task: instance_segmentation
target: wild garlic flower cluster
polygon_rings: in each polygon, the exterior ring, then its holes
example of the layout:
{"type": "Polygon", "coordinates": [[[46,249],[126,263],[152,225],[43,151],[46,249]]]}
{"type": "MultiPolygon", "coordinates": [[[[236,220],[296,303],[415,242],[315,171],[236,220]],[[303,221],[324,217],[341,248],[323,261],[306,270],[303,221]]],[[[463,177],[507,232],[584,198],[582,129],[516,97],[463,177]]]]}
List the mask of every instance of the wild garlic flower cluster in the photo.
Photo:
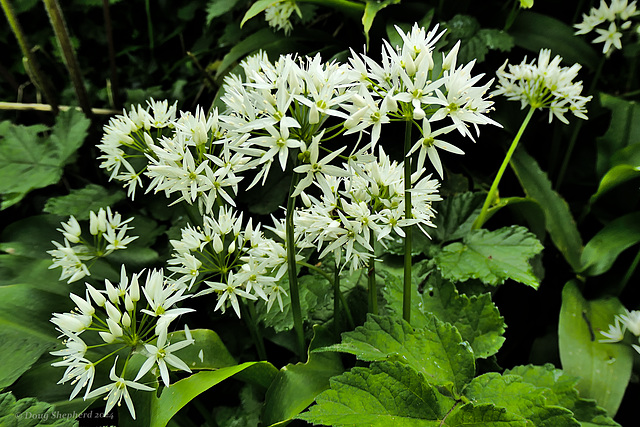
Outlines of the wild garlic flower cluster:
{"type": "Polygon", "coordinates": [[[135,274],[129,279],[123,265],[119,283],[115,285],[105,279],[105,289],[99,290],[87,283],[84,297],[71,293],[70,297],[77,306],[69,313],[54,313],[51,321],[60,333],[65,348],[51,352],[53,356],[62,357],[62,361],[54,362],[53,366],[67,368],[59,384],[70,382],[75,385],[69,400],[75,398],[84,387],[84,400],[108,393],[105,414],[124,399],[131,415],[135,420],[135,409],[127,388],[153,392],[156,388],[137,382],[149,371],[161,377],[165,386],[170,387],[169,367],[191,372],[188,366],[173,353],[193,343],[189,329],[185,328],[186,340],[169,343],[168,332],[171,322],[181,315],[194,310],[187,308],[176,308],[175,304],[185,299],[184,290],[166,281],[162,270],[147,271],[144,284],[140,284],[142,274],[135,274]],[[111,358],[115,359],[109,377],[112,383],[91,390],[96,376],[96,367],[111,358]],[[138,354],[146,359],[135,373],[131,368],[130,359],[138,354]],[[117,363],[121,356],[125,359],[124,363],[117,363]]]}
{"type": "Polygon", "coordinates": [[[129,112],[123,109],[123,114],[112,118],[104,128],[104,134],[100,143],[97,147],[104,153],[97,158],[103,160],[100,166],[110,172],[110,178],[123,182],[128,191],[128,196],[134,199],[136,187],[143,187],[140,176],[146,169],[146,156],[152,152],[150,146],[154,145],[154,136],[166,133],[168,129],[173,128],[173,123],[175,119],[177,104],[169,106],[167,101],[156,101],[152,99],[148,102],[148,106],[145,110],[141,105],[133,106],[129,112]]]}
{"type": "Polygon", "coordinates": [[[265,9],[265,19],[269,25],[271,27],[277,30],[284,30],[286,36],[289,34],[293,28],[290,18],[294,11],[301,17],[301,12],[297,5],[295,0],[276,0],[272,5],[265,9]]]}
{"type": "MultiPolygon", "coordinates": [[[[606,332],[600,332],[606,339],[600,339],[599,342],[606,343],[613,343],[620,342],[624,339],[626,330],[629,331],[639,339],[639,344],[640,344],[640,311],[635,310],[631,311],[625,309],[625,313],[616,315],[614,319],[614,324],[609,325],[609,330],[606,332]]],[[[640,354],[640,345],[635,344],[631,346],[640,354]]]]}
{"type": "Polygon", "coordinates": [[[176,286],[188,289],[203,282],[206,288],[195,295],[199,296],[214,293],[218,296],[215,310],[221,309],[224,313],[227,306],[231,305],[237,316],[241,317],[240,303],[238,297],[254,300],[261,298],[266,302],[268,311],[276,300],[283,310],[282,296],[287,296],[286,292],[278,283],[287,270],[285,245],[264,236],[259,223],[254,227],[251,220],[243,226],[243,214],[238,215],[231,207],[221,207],[215,216],[204,215],[202,228],[189,225],[181,230],[181,240],[171,240],[175,252],[168,262],[168,269],[178,276],[175,282],[176,286]]]}
{"type": "Polygon", "coordinates": [[[599,8],[593,7],[588,14],[583,14],[583,21],[573,26],[578,30],[575,35],[583,35],[594,31],[599,35],[591,43],[604,43],[602,53],[609,56],[614,49],[622,50],[622,43],[623,31],[631,29],[632,23],[631,18],[638,16],[640,12],[636,10],[636,1],[628,2],[628,0],[612,0],[610,4],[606,4],[605,0],[601,0],[599,8]],[[602,23],[602,28],[596,28],[601,25],[602,23]]]}
{"type": "Polygon", "coordinates": [[[501,126],[487,116],[493,104],[486,93],[493,80],[477,86],[484,74],[472,75],[475,60],[460,66],[456,65],[459,41],[448,54],[443,56],[441,65],[436,69],[433,54],[434,47],[445,31],[438,33],[438,26],[428,32],[416,24],[406,35],[400,28],[395,27],[404,42],[402,46],[393,47],[385,40],[382,52],[382,60],[378,63],[369,57],[352,52],[350,63],[359,76],[360,85],[347,110],[350,114],[345,122],[346,134],[371,128],[371,150],[380,139],[380,125],[393,121],[421,121],[420,131],[421,135],[413,151],[420,147],[422,164],[426,152],[439,175],[443,178],[443,171],[436,148],[463,155],[462,150],[448,143],[437,141],[433,137],[456,130],[464,136],[474,139],[469,127],[473,127],[479,136],[479,125],[489,124],[501,126]],[[446,119],[454,124],[432,131],[432,125],[446,119]]]}
{"type": "Polygon", "coordinates": [[[73,215],[65,222],[61,223],[62,228],[56,229],[64,235],[63,244],[53,241],[52,242],[57,248],[46,252],[53,257],[53,262],[49,269],[61,267],[62,271],[60,280],[68,279],[67,283],[73,282],[90,275],[88,263],[102,257],[107,256],[116,250],[126,249],[127,245],[139,237],[137,236],[127,236],[127,232],[133,228],[127,224],[134,218],[129,218],[123,221],[119,213],[113,213],[108,206],[106,210],[102,208],[96,213],[91,210],[89,222],[89,233],[93,236],[92,240],[82,236],[82,230],[79,223],[73,215]]]}
{"type": "Polygon", "coordinates": [[[320,252],[319,259],[332,253],[337,266],[348,266],[352,272],[367,265],[370,259],[375,257],[375,241],[384,245],[384,239],[389,239],[396,235],[405,237],[402,227],[415,224],[425,232],[423,226],[433,227],[431,220],[435,215],[431,202],[441,200],[437,192],[440,183],[427,177],[421,178],[424,168],[412,175],[412,219],[404,218],[405,202],[403,165],[389,159],[380,146],[377,161],[359,165],[353,163],[345,165],[346,175],[339,177],[322,177],[314,184],[322,191],[319,198],[303,193],[303,200],[306,208],[297,210],[293,221],[300,234],[297,245],[303,248],[315,248],[320,252]]]}
{"type": "Polygon", "coordinates": [[[562,58],[557,56],[551,60],[551,52],[547,49],[542,49],[537,59],[537,64],[535,58],[531,63],[527,63],[526,58],[518,65],[509,64],[507,60],[497,71],[498,85],[493,94],[506,96],[508,100],[520,101],[522,110],[528,106],[537,109],[549,108],[549,123],[555,117],[567,125],[569,120],[564,116],[569,111],[576,117],[587,120],[585,104],[591,100],[591,96],[586,97],[581,95],[583,89],[582,81],[573,82],[582,66],[576,63],[570,67],[564,67],[560,65],[562,58]]]}
{"type": "MultiPolygon", "coordinates": [[[[372,243],[389,238],[394,233],[403,236],[402,226],[432,226],[432,201],[439,200],[436,181],[423,176],[427,158],[441,177],[445,176],[438,149],[463,155],[463,151],[446,141],[446,134],[455,131],[473,140],[482,124],[499,125],[487,116],[493,105],[486,93],[492,82],[480,83],[483,75],[472,75],[474,63],[457,65],[458,43],[441,61],[434,59],[434,46],[442,36],[437,27],[429,32],[415,24],[407,34],[397,27],[404,44],[395,48],[385,41],[380,61],[353,52],[347,63],[323,62],[319,54],[313,57],[282,55],[273,63],[263,52],[241,61],[242,75],[226,76],[220,99],[226,109],[180,114],[166,102],[151,101],[145,110],[141,105],[111,120],[99,147],[103,152],[101,166],[111,173],[111,178],[125,182],[132,197],[138,186],[199,207],[204,220],[199,227],[194,224],[182,230],[182,239],[172,242],[175,252],[168,265],[179,287],[209,286],[203,293],[217,293],[216,309],[224,310],[229,304],[240,315],[239,297],[266,300],[269,307],[287,293],[277,284],[286,272],[286,245],[264,237],[259,226],[241,225],[242,217],[234,213],[234,199],[245,175],[252,172],[254,178],[245,188],[264,185],[274,164],[283,171],[293,170],[293,197],[301,196],[308,208],[293,212],[296,252],[314,246],[324,256],[331,252],[342,267],[359,268],[373,255],[372,243]],[[412,180],[412,218],[404,217],[404,179],[399,173],[407,162],[393,163],[382,150],[376,157],[376,143],[384,138],[381,126],[393,122],[407,122],[421,131],[406,156],[418,157],[412,180]],[[343,136],[353,134],[352,147],[343,142],[343,136]],[[145,186],[140,177],[151,180],[145,186]]],[[[284,223],[276,219],[271,230],[285,242],[284,223]]]]}

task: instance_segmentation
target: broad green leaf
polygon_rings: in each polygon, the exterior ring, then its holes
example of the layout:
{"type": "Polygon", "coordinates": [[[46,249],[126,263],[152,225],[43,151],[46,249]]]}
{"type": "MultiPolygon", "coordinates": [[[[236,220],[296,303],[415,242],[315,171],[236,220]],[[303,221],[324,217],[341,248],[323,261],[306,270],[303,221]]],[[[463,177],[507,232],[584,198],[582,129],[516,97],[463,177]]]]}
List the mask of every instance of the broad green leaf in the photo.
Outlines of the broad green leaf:
{"type": "Polygon", "coordinates": [[[66,219],[56,216],[47,214],[29,217],[10,224],[4,229],[0,235],[1,240],[0,249],[12,255],[19,255],[33,258],[37,258],[51,260],[51,256],[45,252],[56,247],[50,242],[53,240],[62,241],[62,234],[55,229],[61,228],[60,221],[66,219]]]}
{"type": "Polygon", "coordinates": [[[562,56],[567,64],[579,63],[592,69],[596,68],[600,57],[583,37],[575,37],[573,28],[553,17],[529,11],[521,11],[509,31],[513,38],[516,45],[532,51],[537,55],[540,49],[552,47],[553,53],[562,56]]]}
{"type": "Polygon", "coordinates": [[[387,6],[400,3],[401,0],[366,0],[364,12],[362,18],[362,22],[365,36],[367,41],[367,46],[369,41],[369,30],[370,30],[376,15],[380,10],[387,7],[387,6]]]}
{"type": "Polygon", "coordinates": [[[259,362],[247,362],[240,365],[227,367],[211,371],[203,371],[193,374],[187,378],[178,381],[174,383],[169,387],[163,388],[160,397],[153,396],[151,400],[151,427],[164,427],[179,410],[200,394],[226,379],[259,362]]]}
{"type": "Polygon", "coordinates": [[[452,398],[444,396],[433,386],[428,383],[423,376],[409,366],[396,362],[373,363],[370,368],[354,368],[350,371],[331,379],[331,389],[324,392],[315,399],[317,403],[307,412],[296,417],[317,424],[323,424],[335,426],[355,426],[386,427],[395,425],[412,426],[438,426],[456,402],[452,398]]]}
{"type": "Polygon", "coordinates": [[[609,270],[619,255],[628,248],[640,242],[640,212],[635,212],[616,219],[605,225],[585,246],[581,258],[583,269],[580,273],[585,275],[594,276],[602,274],[609,270]]]}
{"type": "Polygon", "coordinates": [[[432,384],[446,386],[453,385],[452,393],[457,394],[472,379],[475,372],[475,360],[467,343],[463,341],[455,327],[439,320],[434,315],[427,315],[427,324],[425,328],[415,329],[402,319],[395,320],[388,317],[369,315],[365,324],[352,332],[343,333],[341,343],[319,349],[319,351],[339,351],[354,354],[359,360],[370,361],[399,360],[426,376],[432,384]]]}
{"type": "Polygon", "coordinates": [[[34,398],[24,398],[17,401],[13,393],[4,393],[0,395],[0,425],[10,427],[32,427],[41,426],[64,427],[78,426],[80,423],[73,418],[69,418],[68,414],[59,412],[49,403],[41,402],[34,398]]]}
{"type": "MultiPolygon", "coordinates": [[[[49,321],[53,311],[67,311],[73,306],[71,300],[67,297],[26,284],[15,284],[0,287],[0,342],[5,343],[0,349],[0,388],[8,386],[35,363],[42,354],[53,349],[59,342],[56,338],[56,332],[54,327],[49,321]]],[[[48,285],[54,287],[61,283],[57,281],[48,285]]]]}
{"type": "Polygon", "coordinates": [[[567,374],[550,364],[546,364],[542,366],[529,365],[523,366],[518,366],[510,370],[505,371],[505,375],[516,375],[521,376],[522,380],[541,389],[547,405],[560,406],[568,409],[573,412],[574,418],[582,423],[589,423],[590,425],[607,426],[618,426],[620,425],[608,417],[605,410],[597,406],[595,401],[581,398],[575,386],[579,379],[567,374]]]}
{"type": "MultiPolygon", "coordinates": [[[[250,19],[254,17],[259,14],[272,5],[278,1],[276,0],[259,0],[254,2],[249,9],[245,14],[240,24],[241,27],[250,19]]],[[[219,1],[217,0],[211,2],[216,3],[219,1]]]]}
{"type": "Polygon", "coordinates": [[[78,220],[88,220],[90,211],[96,212],[101,208],[105,208],[111,206],[124,199],[126,196],[124,192],[120,190],[113,192],[99,185],[94,184],[90,184],[83,188],[71,191],[69,195],[49,198],[46,203],[43,211],[49,213],[67,217],[72,215],[78,220]]]}
{"type": "Polygon", "coordinates": [[[567,203],[557,192],[552,189],[550,181],[534,159],[530,156],[521,147],[515,151],[511,161],[511,165],[528,197],[538,202],[545,214],[546,228],[554,244],[558,248],[574,271],[580,271],[581,267],[580,259],[582,250],[582,240],[567,203]]]}
{"type": "MultiPolygon", "coordinates": [[[[250,35],[230,49],[228,53],[224,57],[218,68],[216,78],[217,78],[223,75],[225,71],[237,61],[250,54],[264,48],[268,44],[278,41],[282,38],[267,27],[255,33],[250,35]]],[[[254,6],[259,3],[258,1],[254,6]]]]}
{"type": "Polygon", "coordinates": [[[563,370],[570,375],[580,377],[577,387],[581,396],[593,399],[611,415],[615,416],[624,395],[631,373],[633,358],[633,348],[623,344],[600,343],[600,331],[607,331],[616,314],[621,313],[625,307],[615,298],[610,298],[587,301],[581,294],[575,281],[570,281],[564,287],[558,328],[560,356],[563,370]]]}
{"type": "Polygon", "coordinates": [[[449,397],[441,394],[436,387],[430,385],[425,377],[409,367],[397,362],[378,362],[367,368],[354,368],[342,375],[331,379],[331,389],[322,393],[308,412],[302,414],[296,417],[316,424],[339,426],[356,426],[379,427],[397,426],[416,427],[481,427],[525,427],[525,422],[519,417],[493,405],[460,404],[449,397]]]}
{"type": "Polygon", "coordinates": [[[640,105],[633,101],[629,101],[609,95],[604,93],[600,93],[600,101],[603,107],[611,110],[611,119],[609,127],[604,135],[596,139],[598,152],[596,166],[599,176],[603,176],[612,166],[626,164],[639,166],[638,159],[632,152],[627,152],[621,156],[623,148],[640,143],[640,105]]]}
{"type": "MultiPolygon", "coordinates": [[[[415,328],[422,328],[426,326],[428,319],[426,313],[432,313],[440,320],[451,324],[456,327],[463,340],[469,343],[476,358],[485,358],[496,353],[504,342],[503,334],[506,326],[498,309],[492,301],[489,293],[482,294],[477,296],[469,296],[459,293],[451,282],[442,280],[438,272],[433,271],[427,266],[425,271],[428,275],[423,293],[417,292],[417,283],[422,277],[416,277],[413,284],[413,289],[411,313],[411,325],[415,328]]],[[[402,318],[403,292],[402,278],[383,271],[386,277],[382,291],[386,303],[385,308],[386,312],[394,318],[402,318]]],[[[420,263],[414,266],[414,271],[418,271],[425,265],[420,263]]]]}
{"type": "MultiPolygon", "coordinates": [[[[208,329],[198,329],[190,331],[195,343],[175,352],[176,356],[183,360],[192,370],[213,369],[237,365],[237,363],[216,332],[208,329]]],[[[169,341],[181,341],[185,339],[185,335],[184,331],[177,331],[169,334],[169,341]]]]}
{"type": "Polygon", "coordinates": [[[4,209],[18,202],[31,190],[45,187],[58,182],[62,175],[63,169],[77,149],[81,146],[85,138],[90,121],[79,112],[72,108],[66,112],[60,112],[49,136],[41,136],[48,128],[42,125],[25,126],[1,124],[0,129],[0,193],[4,198],[0,209],[4,209]]]}
{"type": "Polygon", "coordinates": [[[445,198],[442,202],[438,202],[435,206],[438,212],[433,221],[436,228],[428,231],[434,240],[443,242],[447,242],[463,238],[471,229],[473,222],[479,213],[485,198],[483,193],[475,193],[467,192],[445,198]]]}
{"type": "Polygon", "coordinates": [[[453,243],[445,247],[435,257],[435,261],[444,278],[455,282],[468,280],[472,278],[481,280],[484,284],[497,285],[509,279],[537,288],[539,283],[533,272],[528,260],[542,250],[542,246],[532,233],[528,232],[525,227],[513,226],[493,231],[481,229],[472,231],[460,242],[453,243]]]}
{"type": "Polygon", "coordinates": [[[233,9],[239,0],[210,0],[206,8],[207,15],[206,20],[207,25],[209,25],[213,19],[223,15],[233,9]]]}
{"type": "Polygon", "coordinates": [[[279,371],[266,393],[262,421],[265,426],[283,423],[290,420],[310,405],[318,394],[329,388],[329,379],[340,374],[344,371],[339,354],[327,352],[321,353],[311,351],[321,345],[326,345],[332,341],[332,335],[326,328],[316,325],[314,329],[314,337],[310,345],[307,363],[288,364],[279,371]]]}
{"type": "Polygon", "coordinates": [[[590,202],[593,203],[604,194],[623,183],[640,176],[640,165],[636,166],[630,165],[616,165],[607,171],[601,180],[595,194],[591,197],[590,202]]]}
{"type": "MultiPolygon", "coordinates": [[[[231,366],[235,366],[237,363],[220,338],[214,331],[207,329],[198,329],[190,331],[195,343],[175,352],[176,356],[182,360],[189,366],[192,371],[216,369],[231,366]]],[[[270,362],[258,362],[235,375],[237,379],[261,386],[261,387],[266,388],[270,385],[278,371],[270,362]]],[[[181,341],[185,339],[185,331],[177,331],[169,334],[169,343],[173,340],[177,341],[181,341]]],[[[171,370],[180,371],[178,368],[170,367],[171,370]]]]}
{"type": "Polygon", "coordinates": [[[475,403],[493,404],[506,409],[509,413],[517,415],[532,422],[536,426],[560,427],[581,426],[573,417],[573,413],[567,409],[557,406],[548,405],[543,394],[544,390],[527,383],[520,377],[516,375],[501,375],[497,373],[487,373],[475,378],[465,389],[464,395],[475,403]]]}
{"type": "Polygon", "coordinates": [[[463,339],[469,343],[476,358],[486,358],[498,352],[505,340],[503,336],[506,326],[503,318],[500,314],[498,309],[491,299],[491,294],[487,293],[476,296],[461,295],[452,283],[443,280],[440,284],[428,285],[418,303],[423,313],[432,313],[442,321],[450,323],[456,327],[463,339]]]}

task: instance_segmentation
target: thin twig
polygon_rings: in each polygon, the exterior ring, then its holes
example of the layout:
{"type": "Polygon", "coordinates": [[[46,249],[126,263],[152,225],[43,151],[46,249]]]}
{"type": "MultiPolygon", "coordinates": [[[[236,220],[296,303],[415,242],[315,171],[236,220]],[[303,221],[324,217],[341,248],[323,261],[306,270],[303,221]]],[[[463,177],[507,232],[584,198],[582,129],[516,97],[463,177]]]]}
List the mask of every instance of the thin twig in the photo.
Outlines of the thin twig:
{"type": "Polygon", "coordinates": [[[85,87],[83,81],[82,74],[77,61],[76,55],[70,40],[67,28],[61,9],[57,0],[43,0],[43,1],[62,52],[65,64],[68,71],[74,87],[78,101],[82,109],[86,116],[90,117],[92,112],[85,87]]]}
{"type": "MultiPolygon", "coordinates": [[[[29,103],[0,102],[0,110],[32,111],[38,111],[51,112],[55,111],[52,106],[47,104],[29,103]]],[[[91,108],[91,113],[97,115],[111,115],[120,114],[121,111],[99,108],[91,108]]],[[[79,111],[84,111],[79,107],[73,106],[60,105],[56,107],[61,111],[67,111],[70,109],[75,109],[79,111]]]]}
{"type": "Polygon", "coordinates": [[[57,112],[57,103],[51,83],[47,75],[42,73],[38,62],[36,58],[33,54],[29,46],[23,31],[10,3],[9,0],[0,0],[4,12],[21,49],[23,55],[26,60],[25,69],[35,87],[41,90],[51,107],[51,111],[57,112]]]}

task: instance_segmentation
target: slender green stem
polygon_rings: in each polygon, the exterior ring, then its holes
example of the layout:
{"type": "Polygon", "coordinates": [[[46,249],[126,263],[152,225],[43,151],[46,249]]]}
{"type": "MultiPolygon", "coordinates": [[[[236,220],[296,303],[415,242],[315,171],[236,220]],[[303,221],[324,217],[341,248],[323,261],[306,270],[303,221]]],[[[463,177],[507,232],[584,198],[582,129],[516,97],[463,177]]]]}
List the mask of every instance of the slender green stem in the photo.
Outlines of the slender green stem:
{"type": "MultiPolygon", "coordinates": [[[[335,283],[337,282],[339,286],[339,278],[340,272],[337,268],[334,273],[334,279],[327,273],[318,267],[303,261],[297,261],[298,264],[316,272],[325,277],[330,284],[335,288],[335,283]]],[[[350,329],[355,329],[355,324],[353,318],[342,291],[339,291],[338,296],[341,303],[345,311],[349,325],[350,329]]],[[[334,302],[334,309],[335,307],[335,300],[334,302]]]]}
{"type": "Polygon", "coordinates": [[[145,6],[147,18],[148,35],[149,39],[149,46],[151,51],[155,50],[154,49],[154,43],[153,26],[150,8],[150,0],[145,0],[145,6]]]}
{"type": "Polygon", "coordinates": [[[254,302],[252,301],[241,301],[241,310],[245,316],[247,325],[249,329],[252,338],[255,344],[260,360],[267,360],[267,356],[265,347],[264,342],[257,323],[254,302]]]}
{"type": "Polygon", "coordinates": [[[369,261],[368,274],[368,283],[369,303],[368,307],[371,314],[378,315],[378,309],[377,288],[375,270],[375,238],[373,230],[370,230],[370,234],[371,244],[373,248],[372,255],[369,261]]]}
{"type": "Polygon", "coordinates": [[[341,328],[340,315],[340,298],[342,295],[340,289],[340,274],[338,265],[335,265],[334,268],[333,291],[334,291],[334,311],[333,315],[334,319],[334,325],[336,338],[340,337],[341,328]]]}
{"type": "MultiPolygon", "coordinates": [[[[409,323],[411,311],[411,298],[412,288],[411,284],[412,260],[412,225],[402,227],[405,233],[404,248],[404,270],[403,293],[403,319],[409,323]]],[[[411,194],[409,190],[411,189],[411,156],[407,155],[411,147],[411,140],[412,122],[407,119],[405,127],[404,151],[405,155],[404,164],[404,177],[405,211],[405,218],[408,219],[412,218],[411,194]]]]}
{"type": "Polygon", "coordinates": [[[87,93],[84,84],[81,71],[76,56],[75,51],[72,46],[67,28],[58,0],[43,0],[46,9],[50,19],[57,40],[61,49],[66,67],[74,87],[79,104],[86,116],[91,118],[92,112],[87,93]]]}
{"type": "Polygon", "coordinates": [[[295,173],[291,180],[288,198],[285,222],[286,244],[290,293],[291,305],[295,331],[297,340],[299,356],[302,360],[305,356],[305,343],[299,291],[299,286],[297,278],[296,257],[296,252],[293,220],[296,198],[292,196],[299,181],[299,174],[295,173]]]}
{"type": "Polygon", "coordinates": [[[536,108],[531,107],[527,115],[522,123],[518,132],[511,144],[511,145],[493,182],[489,192],[484,202],[481,212],[472,225],[472,229],[479,229],[484,225],[489,207],[493,203],[497,193],[499,183],[506,169],[523,133],[531,118],[536,108]]]}
{"type": "Polygon", "coordinates": [[[47,102],[51,107],[52,111],[57,114],[58,110],[58,104],[50,81],[46,75],[42,73],[38,62],[36,58],[33,54],[27,41],[21,26],[14,12],[9,0],[0,0],[1,5],[11,28],[17,40],[23,55],[26,60],[25,69],[35,87],[42,91],[47,102]]]}
{"type": "MultiPolygon", "coordinates": [[[[572,152],[574,148],[580,131],[583,124],[583,120],[579,120],[575,125],[572,132],[563,160],[556,182],[555,189],[559,190],[563,182],[572,152]]],[[[603,68],[606,57],[602,56],[591,83],[589,90],[586,94],[593,94],[594,90],[603,68]]]]}

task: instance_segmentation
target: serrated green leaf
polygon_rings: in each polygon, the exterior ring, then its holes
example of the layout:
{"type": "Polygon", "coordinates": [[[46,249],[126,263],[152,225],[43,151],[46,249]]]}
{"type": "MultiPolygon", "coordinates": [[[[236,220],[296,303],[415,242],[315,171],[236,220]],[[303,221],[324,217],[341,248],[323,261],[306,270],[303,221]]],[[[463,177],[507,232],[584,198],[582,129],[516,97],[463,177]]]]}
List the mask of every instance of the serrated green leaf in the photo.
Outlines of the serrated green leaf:
{"type": "Polygon", "coordinates": [[[339,355],[332,353],[317,353],[310,351],[320,346],[333,342],[332,335],[326,328],[315,325],[314,330],[314,337],[311,342],[309,349],[308,359],[306,363],[289,364],[282,368],[274,379],[266,394],[262,419],[263,424],[267,426],[283,423],[290,420],[310,405],[318,394],[329,388],[329,379],[340,374],[344,371],[339,355]]]}
{"type": "Polygon", "coordinates": [[[615,298],[609,298],[587,301],[581,294],[575,281],[570,281],[564,286],[558,329],[560,357],[564,372],[581,378],[576,387],[582,396],[593,399],[611,415],[615,416],[624,395],[631,373],[633,358],[633,351],[631,347],[621,344],[599,343],[601,330],[607,331],[616,314],[623,312],[624,306],[615,298]]]}
{"type": "Polygon", "coordinates": [[[557,406],[548,405],[543,394],[544,390],[523,381],[522,377],[515,375],[501,375],[497,373],[487,373],[475,378],[465,389],[464,395],[475,403],[493,404],[506,409],[509,413],[517,415],[532,422],[536,426],[561,427],[580,426],[579,422],[573,419],[573,414],[570,410],[557,406]]]}
{"type": "Polygon", "coordinates": [[[386,427],[394,425],[413,426],[439,426],[455,403],[452,398],[444,396],[434,387],[427,383],[424,377],[409,366],[396,362],[373,363],[370,368],[354,368],[350,371],[331,379],[331,389],[324,392],[316,398],[316,403],[309,411],[295,417],[316,424],[325,424],[335,426],[355,426],[386,427]]]}
{"type": "Polygon", "coordinates": [[[454,409],[450,415],[446,419],[443,425],[446,427],[527,427],[531,425],[516,415],[508,413],[504,408],[498,408],[491,404],[478,404],[468,403],[454,409]]]}
{"type": "Polygon", "coordinates": [[[435,261],[444,278],[454,281],[465,281],[472,278],[479,279],[485,284],[496,285],[503,283],[507,279],[511,279],[535,288],[540,284],[533,272],[528,260],[542,250],[542,246],[532,233],[528,232],[525,227],[513,226],[494,231],[482,230],[474,230],[465,237],[462,243],[458,242],[446,246],[435,257],[435,261]]]}
{"type": "Polygon", "coordinates": [[[169,387],[165,387],[162,391],[160,397],[153,396],[151,400],[151,410],[150,414],[152,427],[164,427],[179,410],[200,394],[228,378],[248,368],[258,362],[247,362],[240,365],[221,368],[213,371],[201,371],[174,383],[169,387]]]}
{"type": "Polygon", "coordinates": [[[603,176],[612,166],[624,164],[639,165],[634,161],[638,158],[631,152],[627,152],[626,155],[621,155],[621,150],[630,145],[640,144],[640,105],[633,101],[629,101],[609,95],[604,93],[600,93],[600,101],[602,106],[610,110],[612,114],[609,127],[604,135],[596,139],[598,154],[597,156],[596,167],[599,176],[603,176]],[[623,160],[626,156],[632,163],[623,160]]]}
{"type": "Polygon", "coordinates": [[[573,412],[574,418],[582,423],[588,423],[592,425],[607,426],[618,426],[620,425],[608,417],[605,410],[597,406],[595,401],[581,398],[575,386],[579,378],[571,376],[549,364],[541,366],[530,365],[522,366],[518,366],[510,370],[505,370],[505,375],[518,375],[526,382],[542,389],[547,405],[560,406],[568,409],[573,412]]]}
{"type": "Polygon", "coordinates": [[[616,219],[607,224],[586,244],[582,254],[581,260],[583,268],[581,274],[592,276],[603,274],[609,270],[619,255],[628,248],[640,242],[640,212],[635,212],[616,219]]]}
{"type": "Polygon", "coordinates": [[[486,358],[498,352],[504,342],[505,323],[497,307],[492,301],[489,293],[473,296],[461,295],[452,283],[446,281],[426,289],[419,302],[420,308],[424,313],[432,313],[440,320],[453,324],[461,334],[462,338],[469,343],[476,358],[486,358]]]}
{"type": "Polygon", "coordinates": [[[66,414],[62,414],[54,410],[54,406],[48,403],[41,402],[34,398],[24,398],[17,401],[12,393],[4,393],[0,395],[0,425],[4,426],[21,427],[34,427],[41,426],[64,427],[78,426],[79,422],[72,418],[61,416],[66,414]]]}
{"type": "Polygon", "coordinates": [[[528,197],[537,202],[545,213],[545,226],[554,244],[558,248],[574,271],[580,271],[581,267],[580,260],[582,249],[582,241],[581,237],[567,203],[557,192],[553,190],[550,181],[534,159],[520,147],[515,152],[511,160],[511,165],[528,197]]]}
{"type": "Polygon", "coordinates": [[[63,216],[69,216],[73,215],[77,220],[88,220],[90,215],[90,211],[96,212],[101,208],[109,207],[124,199],[126,196],[124,192],[120,190],[113,192],[99,185],[94,184],[90,184],[81,189],[73,190],[66,196],[53,197],[47,200],[43,211],[51,214],[63,216]]]}
{"type": "Polygon", "coordinates": [[[250,35],[241,41],[235,44],[223,58],[216,72],[216,79],[224,75],[235,62],[241,60],[246,56],[260,50],[267,52],[270,55],[277,55],[282,53],[295,51],[300,49],[299,39],[295,37],[290,37],[284,38],[280,35],[274,32],[269,28],[264,28],[250,35]]]}
{"type": "Polygon", "coordinates": [[[66,112],[62,112],[58,115],[56,123],[48,137],[39,136],[49,128],[42,125],[25,126],[13,125],[0,127],[4,131],[0,133],[0,191],[4,199],[0,209],[4,209],[18,202],[30,191],[57,183],[62,175],[64,165],[69,161],[70,157],[83,143],[90,121],[79,112],[71,109],[66,112]]]}
{"type": "MultiPolygon", "coordinates": [[[[461,295],[452,283],[443,280],[437,272],[431,271],[425,284],[423,293],[417,292],[417,283],[422,277],[414,277],[411,313],[411,323],[414,328],[423,328],[428,323],[426,313],[432,313],[440,320],[452,324],[459,332],[463,340],[467,341],[470,345],[476,358],[485,358],[496,353],[502,345],[504,341],[503,333],[506,326],[498,309],[492,301],[489,293],[473,296],[461,295]]],[[[382,290],[386,304],[385,309],[390,316],[398,318],[402,317],[403,303],[403,286],[401,277],[393,275],[384,270],[380,272],[386,276],[382,290]]],[[[423,264],[414,265],[414,271],[419,272],[423,264]]]]}
{"type": "Polygon", "coordinates": [[[341,343],[319,349],[319,351],[339,351],[354,354],[358,359],[366,361],[380,361],[392,359],[401,361],[427,377],[432,384],[446,386],[453,385],[452,393],[457,394],[472,379],[475,372],[475,361],[471,350],[453,325],[442,322],[432,315],[427,315],[427,324],[425,328],[415,329],[404,320],[394,320],[389,317],[368,315],[366,323],[352,332],[343,333],[341,343]]]}
{"type": "Polygon", "coordinates": [[[600,57],[585,39],[574,35],[574,29],[565,23],[553,17],[529,11],[521,11],[509,31],[513,38],[516,45],[532,51],[537,55],[540,49],[552,47],[553,53],[561,55],[568,64],[579,63],[592,69],[596,69],[600,57]]]}

